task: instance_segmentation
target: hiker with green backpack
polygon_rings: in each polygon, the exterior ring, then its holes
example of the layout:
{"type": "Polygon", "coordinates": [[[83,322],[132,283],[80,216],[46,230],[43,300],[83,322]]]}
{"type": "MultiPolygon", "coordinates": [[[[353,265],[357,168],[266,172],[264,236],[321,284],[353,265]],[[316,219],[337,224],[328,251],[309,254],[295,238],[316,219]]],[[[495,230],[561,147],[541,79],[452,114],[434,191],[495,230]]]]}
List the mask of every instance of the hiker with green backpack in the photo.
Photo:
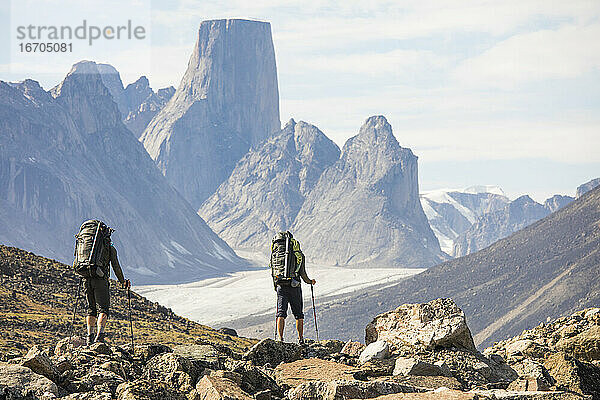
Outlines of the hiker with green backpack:
{"type": "Polygon", "coordinates": [[[300,277],[305,283],[313,285],[316,284],[316,280],[308,278],[305,267],[305,257],[300,248],[299,242],[293,237],[290,231],[280,232],[272,239],[271,249],[270,266],[274,287],[277,293],[276,331],[279,341],[283,341],[283,336],[288,306],[289,305],[296,320],[296,327],[298,334],[299,344],[304,344],[303,333],[304,320],[303,307],[303,302],[300,277]]]}
{"type": "Polygon", "coordinates": [[[86,321],[87,325],[87,344],[104,341],[105,336],[104,332],[109,314],[110,299],[109,294],[110,265],[123,288],[130,290],[130,281],[125,279],[117,257],[117,252],[111,241],[111,235],[114,230],[99,220],[88,220],[82,224],[76,238],[74,268],[75,272],[81,276],[83,280],[88,306],[86,321]],[[95,326],[97,333],[93,332],[95,326]]]}

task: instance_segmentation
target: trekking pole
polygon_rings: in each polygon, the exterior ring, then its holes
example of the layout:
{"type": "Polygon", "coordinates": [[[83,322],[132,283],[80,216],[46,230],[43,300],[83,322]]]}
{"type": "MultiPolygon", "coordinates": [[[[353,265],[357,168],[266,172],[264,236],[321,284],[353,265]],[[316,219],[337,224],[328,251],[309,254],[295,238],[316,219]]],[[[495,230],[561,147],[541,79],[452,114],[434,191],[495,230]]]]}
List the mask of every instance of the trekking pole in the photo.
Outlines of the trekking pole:
{"type": "Polygon", "coordinates": [[[315,305],[314,294],[313,284],[311,282],[311,294],[313,309],[313,313],[315,326],[316,334],[317,341],[319,341],[319,337],[317,321],[315,305]]]}
{"type": "Polygon", "coordinates": [[[132,351],[132,355],[135,356],[134,344],[133,329],[131,313],[131,293],[130,288],[127,289],[128,305],[129,315],[130,329],[131,341],[132,351]]]}
{"type": "Polygon", "coordinates": [[[76,314],[79,298],[80,293],[80,289],[82,285],[82,282],[83,278],[80,278],[79,282],[78,282],[76,295],[75,302],[73,309],[73,314],[72,323],[69,335],[69,339],[68,343],[71,343],[72,337],[74,331],[74,327],[76,318],[76,314]]]}

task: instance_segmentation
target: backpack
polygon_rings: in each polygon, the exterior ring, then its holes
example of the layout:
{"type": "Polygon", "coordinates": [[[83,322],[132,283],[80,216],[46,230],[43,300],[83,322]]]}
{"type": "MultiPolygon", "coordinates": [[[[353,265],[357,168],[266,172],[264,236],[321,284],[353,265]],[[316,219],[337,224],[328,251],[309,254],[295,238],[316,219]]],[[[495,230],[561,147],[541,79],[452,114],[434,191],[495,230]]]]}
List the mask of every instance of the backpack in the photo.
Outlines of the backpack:
{"type": "Polygon", "coordinates": [[[85,278],[104,278],[107,274],[107,263],[110,257],[107,257],[110,247],[110,236],[113,230],[106,226],[102,221],[96,220],[87,220],[80,226],[79,233],[74,237],[76,238],[74,255],[75,259],[73,265],[75,272],[85,278]]]}
{"type": "Polygon", "coordinates": [[[271,252],[271,258],[270,263],[272,275],[275,283],[291,283],[292,280],[298,280],[298,275],[300,268],[293,250],[293,245],[292,234],[288,231],[286,232],[280,232],[272,239],[271,252]]]}

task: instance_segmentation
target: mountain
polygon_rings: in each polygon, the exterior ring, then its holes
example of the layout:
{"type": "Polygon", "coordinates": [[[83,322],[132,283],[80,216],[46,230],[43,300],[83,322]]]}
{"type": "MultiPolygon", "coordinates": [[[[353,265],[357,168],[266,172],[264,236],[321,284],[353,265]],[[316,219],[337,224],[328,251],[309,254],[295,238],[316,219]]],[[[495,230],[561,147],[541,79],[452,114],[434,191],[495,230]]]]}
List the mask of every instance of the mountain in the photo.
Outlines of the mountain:
{"type": "Polygon", "coordinates": [[[229,176],[237,163],[253,145],[257,145],[273,133],[280,130],[279,101],[275,56],[269,23],[236,19],[202,21],[198,33],[198,38],[183,78],[173,97],[148,125],[140,140],[167,180],[197,209],[229,176]]]}
{"type": "Polygon", "coordinates": [[[460,190],[436,190],[420,192],[420,201],[432,229],[440,243],[441,249],[449,255],[453,255],[454,240],[462,233],[469,229],[483,214],[501,209],[509,202],[501,188],[494,186],[474,186],[460,190]]]}
{"type": "Polygon", "coordinates": [[[545,200],[544,204],[544,208],[546,208],[549,212],[553,212],[565,206],[576,199],[570,196],[559,195],[555,195],[545,200]]]}
{"type": "Polygon", "coordinates": [[[231,246],[258,249],[268,247],[270,240],[277,231],[286,230],[291,226],[307,195],[317,182],[323,171],[339,159],[340,149],[316,127],[303,121],[295,122],[292,118],[282,130],[248,152],[237,164],[230,176],[202,206],[199,212],[213,230],[231,246]]]}
{"type": "Polygon", "coordinates": [[[344,145],[340,159],[325,170],[306,198],[292,227],[292,231],[302,244],[307,257],[315,262],[342,265],[379,265],[383,264],[406,267],[421,266],[431,266],[444,259],[437,240],[429,226],[418,197],[417,158],[410,149],[401,147],[392,132],[392,128],[383,116],[374,116],[367,119],[357,135],[349,139],[344,145]]]}
{"type": "Polygon", "coordinates": [[[109,90],[120,111],[122,120],[125,124],[134,134],[136,138],[140,137],[142,133],[150,121],[158,112],[170,99],[176,90],[171,86],[166,88],[160,89],[155,93],[151,88],[148,79],[144,76],[140,77],[137,81],[124,87],[118,71],[112,66],[108,64],[96,64],[104,84],[109,90]]]}
{"type": "Polygon", "coordinates": [[[472,253],[484,248],[498,240],[507,236],[516,231],[525,227],[549,214],[550,210],[536,202],[527,195],[524,195],[507,204],[503,209],[487,213],[483,215],[470,227],[456,238],[454,244],[453,255],[457,257],[472,253]]]}
{"type": "Polygon", "coordinates": [[[319,319],[319,328],[324,336],[330,334],[343,339],[361,337],[365,324],[370,320],[367,316],[385,311],[407,302],[422,302],[441,297],[452,297],[465,312],[477,345],[484,346],[516,334],[547,319],[567,315],[579,309],[600,305],[600,192],[600,188],[596,188],[563,208],[478,252],[440,264],[426,271],[390,287],[361,293],[343,303],[333,304],[327,309],[327,319],[319,319]]]}
{"type": "Polygon", "coordinates": [[[113,238],[126,274],[137,284],[176,282],[215,276],[240,268],[244,263],[206,224],[180,195],[167,183],[142,146],[121,121],[121,115],[94,62],[82,62],[75,65],[62,82],[50,92],[44,91],[37,82],[29,80],[13,84],[0,81],[0,227],[0,242],[45,254],[64,262],[71,262],[73,256],[74,236],[83,220],[98,217],[116,229],[113,238]]]}
{"type": "Polygon", "coordinates": [[[582,196],[584,194],[598,186],[600,186],[600,178],[595,178],[579,186],[576,191],[576,197],[578,198],[582,196]]]}

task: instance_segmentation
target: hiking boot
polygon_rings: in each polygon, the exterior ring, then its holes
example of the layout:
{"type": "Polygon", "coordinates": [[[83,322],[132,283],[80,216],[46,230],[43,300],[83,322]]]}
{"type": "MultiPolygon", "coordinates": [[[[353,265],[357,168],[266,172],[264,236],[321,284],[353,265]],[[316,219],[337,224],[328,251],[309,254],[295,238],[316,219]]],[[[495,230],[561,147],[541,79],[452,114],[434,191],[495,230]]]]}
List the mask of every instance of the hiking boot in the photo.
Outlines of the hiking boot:
{"type": "Polygon", "coordinates": [[[101,342],[102,343],[106,342],[105,341],[105,333],[101,332],[103,333],[98,333],[95,339],[95,343],[101,342]]]}
{"type": "Polygon", "coordinates": [[[284,342],[283,337],[279,337],[275,340],[278,342],[284,342]]]}
{"type": "Polygon", "coordinates": [[[87,335],[86,340],[86,345],[89,346],[93,344],[94,343],[94,339],[95,337],[93,333],[91,333],[87,335]]]}
{"type": "Polygon", "coordinates": [[[303,338],[299,338],[298,340],[298,344],[301,346],[305,346],[306,344],[304,339],[303,338]]]}

